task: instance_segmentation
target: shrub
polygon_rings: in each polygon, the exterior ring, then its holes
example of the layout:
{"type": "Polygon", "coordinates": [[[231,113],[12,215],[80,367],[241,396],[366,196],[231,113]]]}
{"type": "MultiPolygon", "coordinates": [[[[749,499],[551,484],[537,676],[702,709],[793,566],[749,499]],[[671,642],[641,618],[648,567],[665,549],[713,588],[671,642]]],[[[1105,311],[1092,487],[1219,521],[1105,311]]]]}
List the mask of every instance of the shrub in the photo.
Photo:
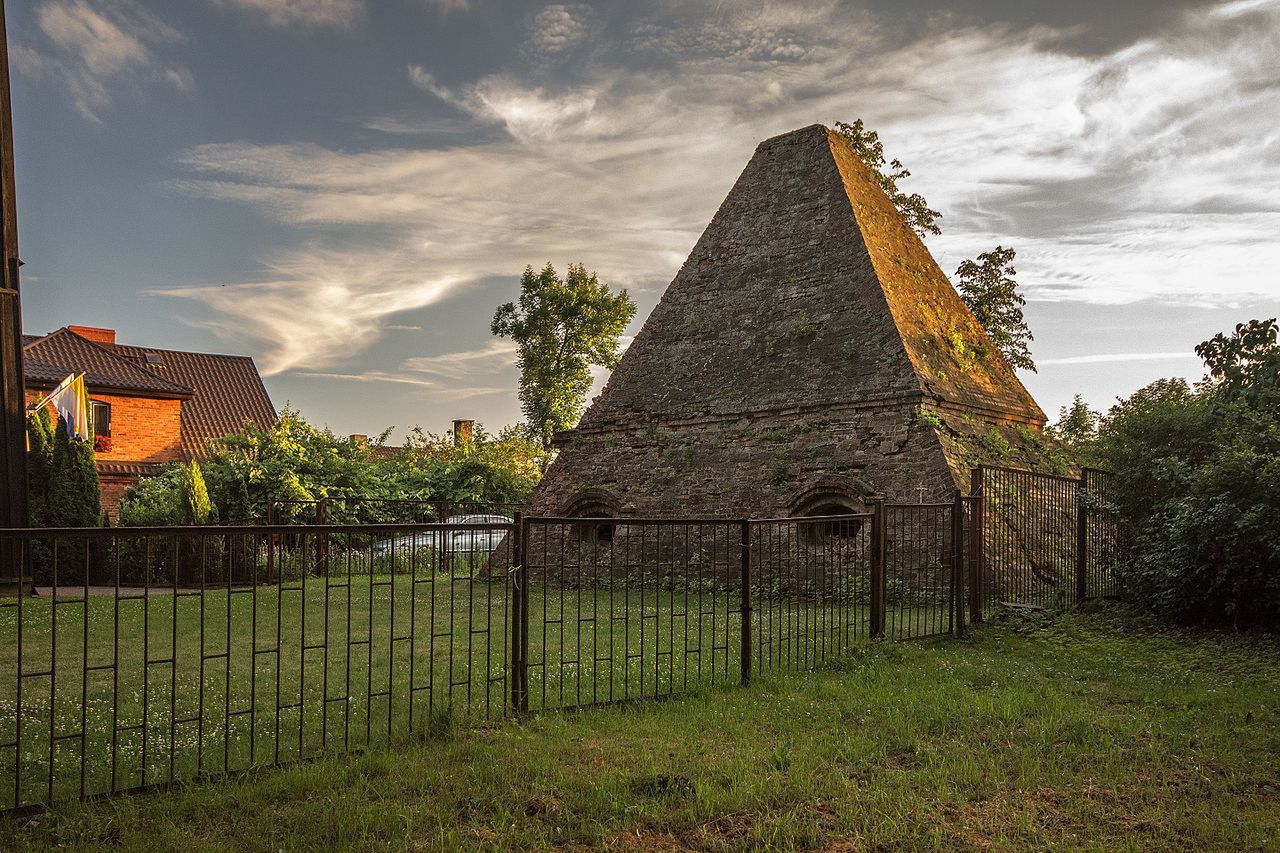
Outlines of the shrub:
{"type": "Polygon", "coordinates": [[[1210,378],[1194,387],[1181,380],[1160,380],[1117,404],[1104,419],[1096,443],[1100,460],[1118,475],[1114,506],[1128,533],[1125,557],[1117,573],[1123,589],[1137,602],[1162,615],[1185,622],[1212,622],[1240,627],[1280,627],[1280,391],[1274,378],[1280,370],[1280,354],[1271,335],[1268,354],[1267,334],[1257,334],[1253,323],[1198,347],[1210,365],[1210,378]],[[1215,364],[1213,359],[1223,352],[1225,360],[1215,364]],[[1261,347],[1249,343],[1261,339],[1261,347]]]}

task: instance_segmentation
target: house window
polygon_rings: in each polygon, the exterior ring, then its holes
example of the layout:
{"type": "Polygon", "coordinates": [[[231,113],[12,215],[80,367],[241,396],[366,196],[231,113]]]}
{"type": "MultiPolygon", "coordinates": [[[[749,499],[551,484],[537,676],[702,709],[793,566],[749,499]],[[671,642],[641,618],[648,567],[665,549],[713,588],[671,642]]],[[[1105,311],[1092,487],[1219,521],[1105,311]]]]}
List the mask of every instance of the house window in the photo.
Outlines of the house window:
{"type": "Polygon", "coordinates": [[[99,401],[91,401],[91,413],[94,435],[96,437],[111,437],[111,404],[99,401]]]}

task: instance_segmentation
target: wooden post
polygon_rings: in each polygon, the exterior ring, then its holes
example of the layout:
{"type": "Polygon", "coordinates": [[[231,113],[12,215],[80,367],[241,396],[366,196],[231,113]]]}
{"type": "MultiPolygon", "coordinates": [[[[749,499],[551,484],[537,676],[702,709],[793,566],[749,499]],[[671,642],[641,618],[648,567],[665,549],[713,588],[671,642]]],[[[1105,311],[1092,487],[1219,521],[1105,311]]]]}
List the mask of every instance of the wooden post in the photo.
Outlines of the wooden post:
{"type": "Polygon", "coordinates": [[[973,501],[971,519],[971,557],[969,569],[969,621],[973,624],[980,624],[983,620],[983,581],[985,572],[984,559],[984,507],[985,499],[983,485],[983,470],[980,465],[973,469],[970,497],[973,501]]]}
{"type": "Polygon", "coordinates": [[[741,682],[744,687],[750,684],[752,666],[751,629],[752,614],[751,591],[751,541],[752,535],[750,521],[744,518],[740,523],[740,605],[741,627],[741,682]]]}
{"type": "Polygon", "coordinates": [[[965,511],[964,498],[961,492],[957,489],[953,498],[951,531],[952,543],[952,572],[951,576],[952,594],[952,634],[959,637],[964,632],[965,616],[965,549],[966,528],[964,518],[965,511]]]}
{"type": "MultiPolygon", "coordinates": [[[[26,465],[26,434],[19,269],[13,140],[7,38],[4,23],[4,3],[0,0],[0,243],[4,247],[0,275],[0,396],[2,404],[0,415],[0,527],[27,527],[29,522],[26,465]]],[[[21,575],[21,547],[17,539],[0,542],[0,576],[21,575]]]]}
{"type": "Polygon", "coordinates": [[[871,599],[870,632],[872,638],[881,638],[885,635],[886,615],[886,579],[887,531],[885,499],[879,496],[873,502],[871,570],[871,599]]]}
{"type": "Polygon", "coordinates": [[[1082,470],[1080,479],[1076,488],[1076,548],[1075,561],[1076,583],[1076,604],[1082,603],[1087,598],[1088,540],[1088,529],[1087,472],[1082,470]]]}

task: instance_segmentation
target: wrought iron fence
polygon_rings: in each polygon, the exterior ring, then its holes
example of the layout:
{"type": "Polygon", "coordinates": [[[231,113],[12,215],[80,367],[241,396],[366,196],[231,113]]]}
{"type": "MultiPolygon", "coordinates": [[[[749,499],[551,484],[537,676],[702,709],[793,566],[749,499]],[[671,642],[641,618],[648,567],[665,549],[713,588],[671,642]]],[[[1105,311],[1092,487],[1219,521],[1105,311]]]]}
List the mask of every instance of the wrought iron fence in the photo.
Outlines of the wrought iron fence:
{"type": "Polygon", "coordinates": [[[1087,599],[1116,595],[1113,572],[1120,548],[1120,528],[1108,495],[1115,488],[1112,474],[1086,468],[1078,479],[1010,468],[982,466],[974,470],[971,495],[977,500],[973,523],[975,556],[971,615],[978,619],[983,611],[1002,603],[1056,608],[1087,599]]]}
{"type": "Polygon", "coordinates": [[[296,525],[0,531],[0,553],[12,553],[39,593],[0,600],[0,809],[19,808],[65,798],[120,792],[386,744],[457,720],[660,697],[749,680],[753,674],[811,669],[871,638],[912,639],[957,631],[963,624],[968,504],[959,497],[953,504],[874,507],[871,513],[788,519],[698,519],[520,518],[491,524],[296,525]]]}

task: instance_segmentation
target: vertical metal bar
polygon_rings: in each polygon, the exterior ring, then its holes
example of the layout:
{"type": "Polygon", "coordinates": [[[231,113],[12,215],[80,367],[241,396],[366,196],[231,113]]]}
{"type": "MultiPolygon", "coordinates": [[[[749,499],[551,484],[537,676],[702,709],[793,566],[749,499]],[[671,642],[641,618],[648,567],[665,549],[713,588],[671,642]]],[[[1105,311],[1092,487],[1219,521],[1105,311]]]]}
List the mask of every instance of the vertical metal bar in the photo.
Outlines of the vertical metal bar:
{"type": "Polygon", "coordinates": [[[741,682],[744,687],[750,685],[751,675],[751,614],[752,610],[751,593],[751,529],[749,520],[743,519],[740,523],[740,597],[741,619],[741,682]]]}
{"type": "Polygon", "coordinates": [[[1087,472],[1082,472],[1080,479],[1073,487],[1074,491],[1076,518],[1076,545],[1075,564],[1076,586],[1076,602],[1081,603],[1087,598],[1088,509],[1088,485],[1087,472]]]}
{"type": "Polygon", "coordinates": [[[878,497],[873,502],[871,573],[871,636],[876,639],[883,638],[885,633],[886,607],[885,595],[886,591],[886,507],[883,497],[878,497]]]}
{"type": "MultiPolygon", "coordinates": [[[[86,793],[87,733],[88,686],[89,656],[89,620],[90,616],[89,591],[90,555],[91,539],[85,538],[84,571],[82,591],[83,632],[81,718],[80,725],[80,786],[79,795],[83,799],[86,793]]],[[[19,584],[19,596],[23,592],[19,584]]]]}
{"type": "Polygon", "coordinates": [[[964,495],[956,489],[951,510],[951,554],[952,568],[950,582],[951,589],[950,628],[953,635],[960,636],[964,630],[963,592],[964,588],[964,557],[965,553],[964,540],[965,525],[964,521],[965,509],[964,495]]]}
{"type": "Polygon", "coordinates": [[[972,502],[970,523],[972,532],[971,557],[969,569],[969,618],[971,623],[978,624],[982,623],[983,569],[984,510],[983,469],[979,466],[973,469],[970,497],[972,502]]]}
{"type": "Polygon", "coordinates": [[[517,512],[514,517],[514,524],[511,535],[512,540],[511,555],[512,598],[511,640],[512,652],[510,659],[511,701],[513,709],[518,713],[527,712],[527,666],[525,642],[527,637],[523,629],[523,620],[527,614],[527,597],[524,552],[526,523],[522,513],[517,512]]]}

